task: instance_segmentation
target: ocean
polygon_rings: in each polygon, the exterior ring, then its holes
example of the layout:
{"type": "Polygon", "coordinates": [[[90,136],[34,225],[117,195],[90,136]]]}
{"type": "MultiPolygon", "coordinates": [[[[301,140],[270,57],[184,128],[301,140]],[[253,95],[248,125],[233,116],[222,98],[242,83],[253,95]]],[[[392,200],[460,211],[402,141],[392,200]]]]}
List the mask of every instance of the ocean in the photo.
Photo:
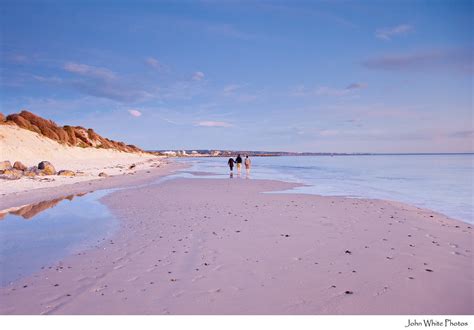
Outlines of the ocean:
{"type": "MultiPolygon", "coordinates": [[[[469,223],[474,223],[473,215],[474,203],[473,195],[474,185],[474,154],[431,154],[429,155],[369,155],[331,156],[292,156],[270,157],[252,157],[251,179],[270,179],[301,183],[309,186],[295,188],[287,192],[314,194],[329,196],[344,196],[356,198],[367,198],[393,200],[436,211],[456,219],[469,223]]],[[[184,158],[179,160],[193,165],[191,171],[204,171],[216,173],[218,177],[230,177],[226,158],[209,158],[184,158]]],[[[234,168],[234,179],[239,179],[234,168]]],[[[245,169],[240,178],[246,178],[245,169]]]]}

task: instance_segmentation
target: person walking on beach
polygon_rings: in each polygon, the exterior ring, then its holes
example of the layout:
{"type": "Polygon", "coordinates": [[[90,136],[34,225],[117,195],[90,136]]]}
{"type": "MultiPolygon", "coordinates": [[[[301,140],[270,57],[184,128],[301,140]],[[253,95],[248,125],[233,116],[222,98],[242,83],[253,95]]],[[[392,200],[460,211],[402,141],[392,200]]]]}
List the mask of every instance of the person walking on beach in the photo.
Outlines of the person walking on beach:
{"type": "Polygon", "coordinates": [[[240,175],[241,170],[242,160],[242,159],[240,155],[239,153],[235,161],[237,164],[237,170],[240,175]]]}
{"type": "Polygon", "coordinates": [[[228,163],[229,169],[230,167],[230,171],[232,174],[234,165],[234,160],[233,158],[229,158],[228,163]]]}
{"type": "Polygon", "coordinates": [[[250,172],[251,162],[251,161],[247,154],[244,162],[244,163],[246,170],[246,174],[248,178],[250,172]]]}

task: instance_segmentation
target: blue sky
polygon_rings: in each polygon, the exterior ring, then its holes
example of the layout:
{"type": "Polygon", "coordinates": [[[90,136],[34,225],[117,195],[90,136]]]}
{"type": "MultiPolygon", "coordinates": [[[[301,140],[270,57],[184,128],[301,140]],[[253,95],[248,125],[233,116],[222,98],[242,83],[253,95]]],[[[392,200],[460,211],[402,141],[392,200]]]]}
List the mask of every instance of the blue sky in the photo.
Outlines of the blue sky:
{"type": "Polygon", "coordinates": [[[333,152],[472,152],[474,139],[472,109],[473,1],[256,1],[17,1],[3,0],[0,5],[1,51],[0,111],[6,114],[26,109],[62,124],[80,125],[93,128],[102,135],[135,144],[147,149],[231,149],[333,152]]]}

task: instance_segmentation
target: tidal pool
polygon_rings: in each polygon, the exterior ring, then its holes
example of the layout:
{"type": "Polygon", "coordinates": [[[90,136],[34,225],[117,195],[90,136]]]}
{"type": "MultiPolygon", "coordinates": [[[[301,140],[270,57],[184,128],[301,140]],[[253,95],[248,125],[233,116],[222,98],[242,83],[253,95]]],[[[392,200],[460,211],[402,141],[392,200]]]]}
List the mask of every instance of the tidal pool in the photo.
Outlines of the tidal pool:
{"type": "Polygon", "coordinates": [[[110,236],[118,227],[118,222],[112,215],[106,206],[100,203],[99,199],[113,190],[100,190],[90,193],[66,196],[65,197],[28,205],[9,210],[0,214],[0,285],[4,286],[15,280],[39,270],[53,265],[66,256],[93,246],[99,241],[110,236]]]}

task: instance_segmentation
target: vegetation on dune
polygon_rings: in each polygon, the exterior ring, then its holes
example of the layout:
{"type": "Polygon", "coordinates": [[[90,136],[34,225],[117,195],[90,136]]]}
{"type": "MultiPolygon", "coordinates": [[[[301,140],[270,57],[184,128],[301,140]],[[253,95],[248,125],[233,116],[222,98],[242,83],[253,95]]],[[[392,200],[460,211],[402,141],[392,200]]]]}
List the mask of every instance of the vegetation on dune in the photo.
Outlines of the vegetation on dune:
{"type": "Polygon", "coordinates": [[[143,152],[143,150],[133,145],[128,145],[122,142],[114,141],[103,137],[98,134],[91,128],[87,129],[80,126],[58,126],[54,121],[45,119],[23,109],[19,114],[11,114],[6,117],[0,112],[0,124],[5,125],[14,125],[34,132],[65,145],[81,147],[86,148],[90,147],[108,149],[112,149],[125,152],[143,152]]]}

